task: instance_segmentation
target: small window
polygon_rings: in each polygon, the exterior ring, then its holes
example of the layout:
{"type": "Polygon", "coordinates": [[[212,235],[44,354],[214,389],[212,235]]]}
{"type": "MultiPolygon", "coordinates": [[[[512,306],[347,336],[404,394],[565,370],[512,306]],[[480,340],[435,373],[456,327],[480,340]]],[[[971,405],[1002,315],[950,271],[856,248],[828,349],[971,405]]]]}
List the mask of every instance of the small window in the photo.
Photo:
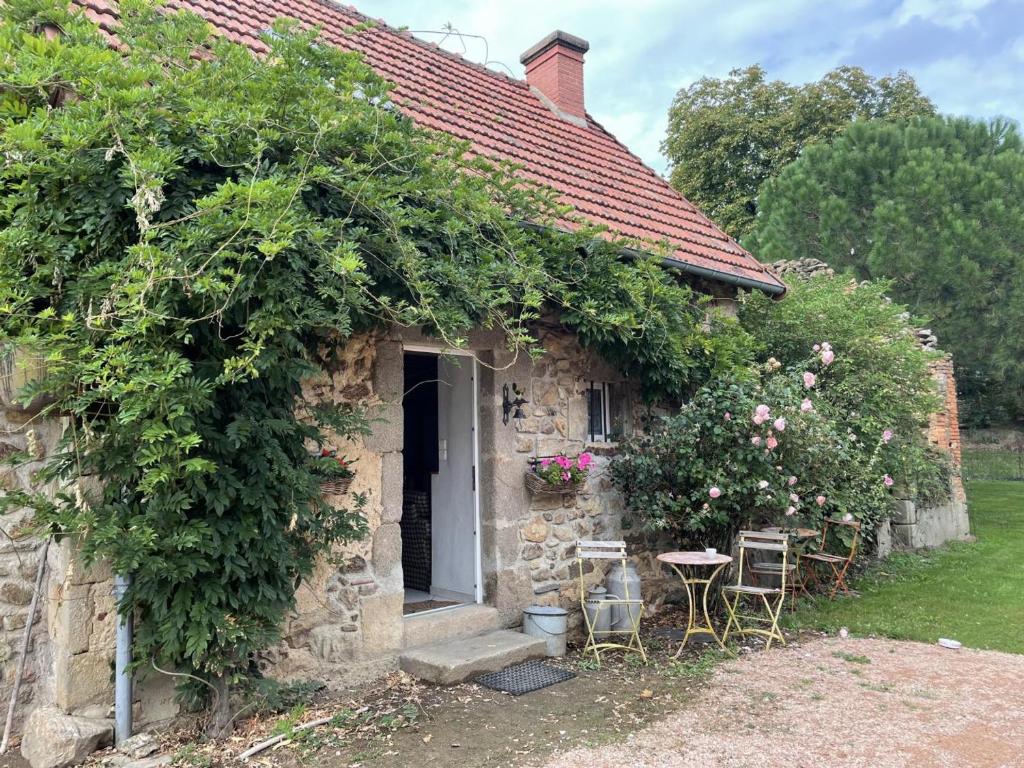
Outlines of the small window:
{"type": "Polygon", "coordinates": [[[588,437],[591,442],[614,442],[623,436],[625,424],[624,408],[625,401],[622,385],[591,381],[587,388],[588,420],[588,437]]]}

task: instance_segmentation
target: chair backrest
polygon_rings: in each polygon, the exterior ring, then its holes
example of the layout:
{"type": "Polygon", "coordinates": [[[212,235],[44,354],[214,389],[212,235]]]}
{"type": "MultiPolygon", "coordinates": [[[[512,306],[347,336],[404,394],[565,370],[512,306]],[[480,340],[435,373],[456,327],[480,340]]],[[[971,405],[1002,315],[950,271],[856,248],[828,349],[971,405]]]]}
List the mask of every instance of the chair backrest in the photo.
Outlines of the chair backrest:
{"type": "MultiPolygon", "coordinates": [[[[579,567],[580,595],[581,602],[586,599],[586,588],[583,564],[584,560],[618,560],[625,572],[627,555],[625,541],[620,541],[575,540],[577,562],[579,567]]],[[[622,596],[629,600],[629,594],[622,596]]]]}
{"type": "Polygon", "coordinates": [[[737,577],[736,585],[743,585],[744,567],[748,551],[755,550],[775,552],[780,552],[782,557],[782,567],[781,572],[782,588],[785,589],[786,570],[789,548],[789,534],[761,531],[741,530],[738,535],[737,543],[739,550],[737,577]]]}
{"type": "Polygon", "coordinates": [[[829,528],[834,527],[847,528],[853,531],[853,536],[846,559],[851,562],[855,557],[858,546],[861,528],[861,523],[856,521],[850,521],[834,518],[826,518],[823,524],[821,540],[819,544],[819,552],[825,552],[828,541],[829,528]]]}

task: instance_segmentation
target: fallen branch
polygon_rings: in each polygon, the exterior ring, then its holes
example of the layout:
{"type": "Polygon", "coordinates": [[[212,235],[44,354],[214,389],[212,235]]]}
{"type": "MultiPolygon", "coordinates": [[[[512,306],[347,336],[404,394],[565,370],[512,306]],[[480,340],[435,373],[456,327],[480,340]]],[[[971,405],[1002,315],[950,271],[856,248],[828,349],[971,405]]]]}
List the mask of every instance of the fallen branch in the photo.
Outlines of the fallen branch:
{"type": "Polygon", "coordinates": [[[284,740],[292,734],[297,732],[314,728],[331,722],[334,717],[329,717],[316,720],[297,726],[287,734],[280,734],[255,745],[238,756],[238,760],[246,760],[264,750],[275,745],[284,740]]]}

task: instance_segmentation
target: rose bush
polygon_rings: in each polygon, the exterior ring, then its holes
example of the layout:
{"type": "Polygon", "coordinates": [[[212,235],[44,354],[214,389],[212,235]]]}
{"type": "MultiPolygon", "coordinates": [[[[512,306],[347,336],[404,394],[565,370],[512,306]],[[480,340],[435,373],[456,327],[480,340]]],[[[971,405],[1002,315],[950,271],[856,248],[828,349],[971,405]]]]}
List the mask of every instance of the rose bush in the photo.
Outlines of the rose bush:
{"type": "Polygon", "coordinates": [[[867,534],[889,513],[888,494],[899,443],[889,429],[873,435],[859,435],[818,389],[828,381],[836,354],[826,342],[813,356],[785,369],[776,359],[760,367],[756,376],[724,376],[704,386],[679,412],[656,420],[646,434],[627,441],[611,467],[612,480],[625,496],[628,507],[644,526],[669,532],[681,548],[714,547],[727,550],[739,528],[769,524],[819,526],[824,516],[861,520],[867,534]]]}

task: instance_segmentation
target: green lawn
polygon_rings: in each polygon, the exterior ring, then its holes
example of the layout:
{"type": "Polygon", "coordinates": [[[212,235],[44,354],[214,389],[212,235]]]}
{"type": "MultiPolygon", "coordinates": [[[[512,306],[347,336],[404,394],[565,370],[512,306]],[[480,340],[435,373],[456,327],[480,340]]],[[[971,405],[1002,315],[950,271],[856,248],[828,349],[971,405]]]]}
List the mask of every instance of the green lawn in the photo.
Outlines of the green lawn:
{"type": "Polygon", "coordinates": [[[957,639],[967,647],[1024,653],[1024,482],[975,481],[967,487],[976,544],[955,543],[927,554],[897,553],[873,568],[853,584],[861,597],[807,602],[785,620],[790,628],[813,628],[835,631],[845,625],[852,633],[933,642],[942,637],[957,639]]]}

